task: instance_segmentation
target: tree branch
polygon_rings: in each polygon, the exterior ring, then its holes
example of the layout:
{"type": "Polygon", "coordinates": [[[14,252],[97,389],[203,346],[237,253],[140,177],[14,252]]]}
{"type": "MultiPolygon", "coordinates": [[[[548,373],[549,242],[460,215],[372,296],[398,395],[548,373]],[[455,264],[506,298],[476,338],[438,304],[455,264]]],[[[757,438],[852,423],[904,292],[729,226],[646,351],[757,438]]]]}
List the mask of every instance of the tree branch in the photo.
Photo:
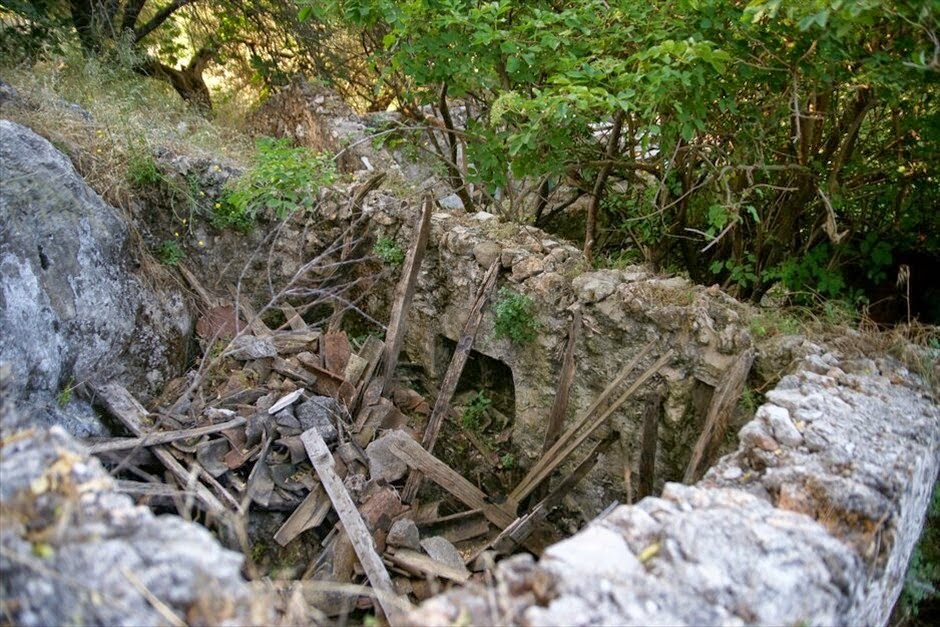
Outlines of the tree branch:
{"type": "Polygon", "coordinates": [[[184,6],[194,3],[199,0],[175,0],[159,11],[146,23],[134,31],[134,43],[138,43],[167,20],[171,15],[184,6]]]}

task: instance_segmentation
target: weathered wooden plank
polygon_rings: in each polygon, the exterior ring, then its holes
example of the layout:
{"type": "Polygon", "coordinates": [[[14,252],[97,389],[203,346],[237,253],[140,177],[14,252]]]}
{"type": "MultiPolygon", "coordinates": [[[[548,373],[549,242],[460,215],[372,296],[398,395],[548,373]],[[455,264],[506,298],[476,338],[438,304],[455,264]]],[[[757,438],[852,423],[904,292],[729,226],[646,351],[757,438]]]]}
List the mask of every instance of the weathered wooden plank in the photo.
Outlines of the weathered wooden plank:
{"type": "MultiPolygon", "coordinates": [[[[281,331],[274,334],[271,338],[276,350],[279,355],[291,354],[306,351],[316,351],[321,338],[321,333],[318,331],[308,330],[306,331],[281,331]]],[[[259,335],[256,330],[255,335],[259,335]]]]}
{"type": "Polygon", "coordinates": [[[626,364],[618,375],[594,401],[591,405],[578,419],[541,457],[510,495],[510,501],[519,503],[523,494],[529,494],[534,487],[529,485],[536,476],[550,463],[559,452],[586,424],[630,374],[636,366],[653,348],[655,344],[655,339],[646,345],[626,364]]]}
{"type": "Polygon", "coordinates": [[[414,574],[422,576],[429,576],[448,579],[460,583],[466,582],[470,576],[470,572],[466,570],[460,570],[449,565],[438,561],[428,556],[409,549],[399,548],[386,552],[386,557],[396,566],[414,574]]]}
{"type": "MultiPolygon", "coordinates": [[[[519,546],[523,546],[528,538],[538,525],[544,521],[551,512],[563,499],[584,477],[595,465],[600,454],[604,453],[614,441],[615,437],[608,437],[598,443],[582,462],[576,467],[574,471],[533,508],[528,514],[519,518],[511,525],[502,531],[489,545],[501,553],[510,553],[519,546]]],[[[475,552],[466,562],[471,563],[486,547],[475,552]]]]}
{"type": "Polygon", "coordinates": [[[442,462],[405,434],[401,432],[390,445],[390,450],[411,468],[419,470],[429,479],[433,481],[471,508],[481,510],[488,519],[501,529],[512,523],[515,517],[490,501],[485,494],[458,473],[442,462]]]}
{"type": "Polygon", "coordinates": [[[316,377],[308,372],[303,368],[297,367],[280,357],[274,357],[272,363],[272,369],[279,373],[305,385],[310,388],[315,387],[317,382],[316,377]]]}
{"type": "Polygon", "coordinates": [[[392,626],[404,624],[404,617],[393,600],[398,598],[387,570],[373,544],[373,539],[352,499],[341,480],[334,470],[334,459],[319,433],[316,429],[310,429],[300,435],[310,459],[340,519],[358,558],[372,586],[377,592],[377,599],[392,626]]]}
{"type": "Polygon", "coordinates": [[[561,432],[565,415],[568,407],[570,391],[574,379],[575,367],[575,351],[581,325],[581,312],[575,310],[569,330],[567,344],[552,410],[549,416],[548,424],[543,445],[542,454],[546,453],[557,440],[561,432]]]}
{"type": "Polygon", "coordinates": [[[401,279],[397,288],[385,339],[385,352],[384,357],[385,369],[381,396],[386,396],[391,389],[395,370],[405,331],[407,316],[416,287],[417,277],[426,248],[429,236],[432,211],[434,205],[432,196],[428,194],[424,199],[423,207],[415,238],[405,260],[401,279]]]}
{"type": "Polygon", "coordinates": [[[571,440],[563,437],[550,450],[546,455],[547,462],[539,467],[536,472],[530,472],[527,476],[528,481],[524,480],[511,496],[514,501],[518,502],[527,496],[560,465],[566,460],[569,455],[589,437],[641,386],[661,369],[673,357],[673,351],[669,350],[662,356],[648,369],[619,397],[597,418],[584,428],[581,434],[571,440]]]}
{"type": "Polygon", "coordinates": [[[274,535],[274,539],[280,546],[285,546],[305,531],[322,523],[329,511],[331,504],[322,485],[318,485],[315,489],[311,490],[305,498],[278,530],[274,535]]]}
{"type": "MultiPolygon", "coordinates": [[[[483,317],[483,309],[495,285],[501,261],[497,258],[492,263],[484,276],[445,375],[422,440],[422,446],[431,453],[434,448],[443,422],[450,408],[450,403],[473,346],[480,323],[483,317]]],[[[409,504],[416,496],[421,484],[421,474],[413,470],[409,475],[402,493],[402,501],[409,504]]]]}
{"type": "Polygon", "coordinates": [[[640,455],[638,471],[639,476],[637,500],[653,494],[655,479],[655,463],[658,440],[658,430],[663,401],[663,393],[656,393],[650,402],[644,415],[641,439],[640,455]]]}
{"type": "Polygon", "coordinates": [[[244,425],[248,420],[243,417],[238,417],[224,423],[182,430],[150,433],[142,437],[130,438],[110,438],[103,441],[85,442],[91,454],[97,454],[110,451],[125,450],[141,447],[148,447],[201,436],[214,433],[244,425]]]}
{"type": "Polygon", "coordinates": [[[288,303],[283,302],[278,306],[284,315],[288,325],[293,331],[298,331],[302,332],[307,330],[307,324],[294,307],[288,303]]]}
{"type": "Polygon", "coordinates": [[[700,478],[707,466],[709,452],[717,448],[717,444],[724,436],[730,415],[741,395],[756,354],[753,349],[748,349],[741,353],[725,374],[716,389],[709,406],[702,432],[697,441],[683,478],[684,483],[690,484],[700,478]]]}
{"type": "MultiPolygon", "coordinates": [[[[96,402],[100,404],[115,418],[137,436],[144,436],[143,422],[150,414],[124,387],[113,383],[92,386],[96,402]]],[[[190,481],[190,472],[168,451],[161,446],[155,446],[150,450],[157,458],[176,478],[185,487],[190,481]]],[[[211,515],[220,515],[227,511],[224,505],[201,482],[196,482],[196,497],[211,515]]]]}

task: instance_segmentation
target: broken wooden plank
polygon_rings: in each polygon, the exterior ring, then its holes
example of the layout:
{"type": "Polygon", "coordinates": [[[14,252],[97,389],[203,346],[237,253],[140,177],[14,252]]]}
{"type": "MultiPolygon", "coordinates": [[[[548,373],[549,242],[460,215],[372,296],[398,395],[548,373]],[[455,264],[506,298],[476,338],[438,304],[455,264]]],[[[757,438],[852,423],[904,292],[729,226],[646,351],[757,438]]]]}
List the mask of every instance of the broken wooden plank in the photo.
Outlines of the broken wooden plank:
{"type": "Polygon", "coordinates": [[[581,434],[569,441],[566,437],[562,437],[549,451],[544,458],[546,462],[533,469],[516,489],[510,497],[514,502],[518,502],[527,496],[562,463],[566,460],[569,455],[589,437],[641,386],[661,369],[673,357],[673,351],[669,350],[663,355],[649,368],[619,397],[597,418],[584,429],[581,434]]]}
{"type": "Polygon", "coordinates": [[[389,622],[393,626],[405,623],[403,614],[393,601],[398,598],[386,567],[375,550],[372,537],[342,481],[334,471],[334,459],[322,437],[316,429],[308,429],[301,436],[311,462],[320,478],[321,482],[335,509],[372,586],[377,591],[377,599],[389,622]]]}
{"type": "Polygon", "coordinates": [[[368,363],[357,386],[356,395],[353,402],[350,407],[351,414],[357,416],[357,429],[360,425],[358,419],[359,409],[368,386],[372,381],[375,372],[383,354],[385,343],[376,337],[370,336],[366,340],[359,351],[359,356],[368,363]]]}
{"type": "Polygon", "coordinates": [[[552,409],[550,413],[542,450],[544,455],[557,440],[561,433],[565,415],[568,407],[570,391],[574,379],[575,367],[575,351],[581,325],[581,311],[575,311],[569,329],[567,344],[552,409]]]}
{"type": "Polygon", "coordinates": [[[275,357],[272,362],[272,369],[281,374],[312,388],[316,386],[317,378],[302,368],[295,366],[286,360],[280,357],[275,357]]]}
{"type": "Polygon", "coordinates": [[[527,494],[531,492],[529,483],[552,459],[551,455],[557,454],[564,444],[572,438],[578,431],[584,427],[593,416],[629,375],[636,366],[655,346],[656,341],[654,339],[644,346],[623,368],[618,375],[602,392],[592,403],[591,405],[576,421],[541,457],[510,495],[509,500],[518,503],[521,499],[520,494],[524,492],[527,494]]]}
{"type": "Polygon", "coordinates": [[[472,510],[458,514],[445,517],[432,521],[422,522],[419,526],[421,537],[440,536],[454,544],[486,534],[490,528],[490,524],[480,510],[472,510]]]}
{"type": "Polygon", "coordinates": [[[243,425],[248,421],[243,417],[238,417],[227,422],[190,429],[150,433],[142,437],[128,438],[110,438],[103,441],[85,442],[91,454],[98,454],[109,451],[126,450],[141,447],[148,447],[201,436],[214,433],[243,425]]]}
{"type": "Polygon", "coordinates": [[[206,309],[211,309],[222,304],[220,300],[214,297],[203,287],[201,283],[191,271],[183,263],[177,263],[176,267],[190,288],[199,298],[206,309]]]}
{"type": "MultiPolygon", "coordinates": [[[[149,412],[121,385],[114,383],[91,385],[95,396],[95,401],[105,408],[109,414],[118,420],[136,436],[145,436],[143,421],[149,416],[149,412]]],[[[151,448],[152,452],[184,487],[189,483],[191,473],[166,449],[159,445],[151,448]]],[[[227,511],[221,501],[203,484],[197,481],[195,487],[197,499],[211,515],[220,515],[227,511]]]]}
{"type": "Polygon", "coordinates": [[[390,450],[411,468],[419,470],[429,479],[433,481],[471,508],[481,510],[485,516],[499,528],[503,529],[514,521],[516,517],[494,503],[481,491],[458,473],[427,451],[419,444],[403,433],[397,434],[393,433],[394,441],[389,445],[390,450]]]}
{"type": "Polygon", "coordinates": [[[283,331],[275,333],[271,339],[279,355],[284,355],[297,353],[305,351],[313,351],[317,350],[322,334],[318,331],[306,330],[308,331],[283,331]]]}
{"type": "MultiPolygon", "coordinates": [[[[443,422],[450,408],[450,403],[473,346],[483,315],[483,309],[495,285],[501,263],[497,257],[491,264],[482,281],[445,375],[422,440],[422,446],[432,453],[443,422]]],[[[409,504],[416,496],[421,483],[421,474],[413,470],[409,475],[402,493],[402,501],[409,504]]]]}
{"type": "Polygon", "coordinates": [[[320,525],[328,514],[331,504],[321,484],[310,492],[274,535],[274,539],[280,546],[285,546],[306,530],[320,525]]]}
{"type": "Polygon", "coordinates": [[[406,256],[401,279],[397,288],[385,339],[385,352],[384,357],[385,369],[381,395],[385,397],[391,388],[400,350],[404,335],[407,316],[416,287],[417,277],[426,248],[429,236],[432,211],[434,204],[431,194],[425,194],[422,212],[414,241],[406,256]]]}
{"type": "Polygon", "coordinates": [[[470,576],[470,572],[466,570],[461,570],[413,550],[402,548],[390,549],[386,552],[386,556],[392,564],[416,575],[443,578],[460,583],[466,582],[470,576]]]}
{"type": "MultiPolygon", "coordinates": [[[[598,443],[580,464],[554,489],[531,510],[529,514],[521,517],[501,532],[489,545],[498,551],[505,554],[511,553],[519,546],[524,546],[526,541],[538,525],[542,523],[556,506],[560,504],[564,498],[587,474],[595,465],[600,454],[604,453],[617,438],[609,437],[598,443]]],[[[472,563],[485,547],[476,551],[468,558],[467,563],[472,563]]]]}
{"type": "Polygon", "coordinates": [[[294,331],[300,331],[302,332],[307,330],[307,324],[294,307],[288,303],[282,302],[279,306],[279,308],[284,315],[288,326],[294,331]]]}
{"type": "Polygon", "coordinates": [[[639,476],[638,485],[637,500],[653,494],[655,479],[655,463],[658,440],[658,431],[660,416],[662,409],[664,393],[660,391],[651,398],[643,417],[643,428],[641,438],[640,457],[638,471],[639,476]]]}
{"type": "Polygon", "coordinates": [[[344,374],[351,354],[351,347],[349,343],[347,335],[344,331],[331,331],[326,332],[322,338],[322,343],[321,352],[324,358],[325,368],[336,375],[345,380],[344,374]]]}
{"type": "Polygon", "coordinates": [[[270,336],[274,333],[260,318],[254,311],[246,299],[239,298],[236,293],[235,298],[236,308],[247,322],[248,327],[255,336],[261,338],[270,336]]]}
{"type": "Polygon", "coordinates": [[[731,414],[741,395],[756,354],[753,349],[748,349],[741,353],[719,382],[709,406],[702,432],[697,441],[683,478],[683,483],[690,484],[699,479],[707,467],[710,457],[723,437],[731,414]]]}

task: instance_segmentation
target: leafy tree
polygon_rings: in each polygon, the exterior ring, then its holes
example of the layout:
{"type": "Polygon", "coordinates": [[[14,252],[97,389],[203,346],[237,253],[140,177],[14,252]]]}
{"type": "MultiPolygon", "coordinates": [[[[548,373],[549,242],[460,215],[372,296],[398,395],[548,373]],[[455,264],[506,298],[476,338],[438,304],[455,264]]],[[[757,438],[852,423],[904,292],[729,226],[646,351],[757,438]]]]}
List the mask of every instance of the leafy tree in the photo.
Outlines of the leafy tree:
{"type": "Polygon", "coordinates": [[[847,295],[850,284],[869,285],[886,277],[896,259],[911,252],[940,258],[936,168],[940,130],[937,91],[940,63],[936,0],[754,0],[748,4],[708,0],[653,1],[565,0],[338,0],[328,3],[336,15],[362,28],[383,31],[384,48],[373,60],[405,108],[436,107],[447,127],[443,151],[455,189],[471,184],[510,200],[512,216],[545,224],[581,198],[586,198],[585,254],[638,248],[647,261],[662,265],[680,264],[699,282],[721,281],[745,295],[758,296],[775,281],[829,297],[847,295]],[[462,128],[453,128],[452,101],[462,104],[467,118],[462,128]],[[465,142],[466,167],[456,169],[456,145],[465,142]]]}

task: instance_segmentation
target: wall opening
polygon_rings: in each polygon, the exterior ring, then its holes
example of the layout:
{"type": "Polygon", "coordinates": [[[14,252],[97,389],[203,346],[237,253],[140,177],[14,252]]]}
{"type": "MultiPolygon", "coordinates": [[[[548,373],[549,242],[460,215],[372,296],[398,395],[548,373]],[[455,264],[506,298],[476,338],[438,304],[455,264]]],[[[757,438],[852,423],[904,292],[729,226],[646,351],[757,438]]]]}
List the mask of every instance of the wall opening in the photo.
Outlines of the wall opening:
{"type": "MultiPolygon", "coordinates": [[[[511,419],[515,419],[515,390],[512,370],[507,364],[472,349],[470,355],[464,368],[455,393],[455,399],[465,397],[469,393],[483,392],[492,402],[492,407],[511,419]]],[[[442,335],[438,335],[435,344],[435,376],[438,381],[442,380],[456,348],[456,342],[442,335]]]]}

